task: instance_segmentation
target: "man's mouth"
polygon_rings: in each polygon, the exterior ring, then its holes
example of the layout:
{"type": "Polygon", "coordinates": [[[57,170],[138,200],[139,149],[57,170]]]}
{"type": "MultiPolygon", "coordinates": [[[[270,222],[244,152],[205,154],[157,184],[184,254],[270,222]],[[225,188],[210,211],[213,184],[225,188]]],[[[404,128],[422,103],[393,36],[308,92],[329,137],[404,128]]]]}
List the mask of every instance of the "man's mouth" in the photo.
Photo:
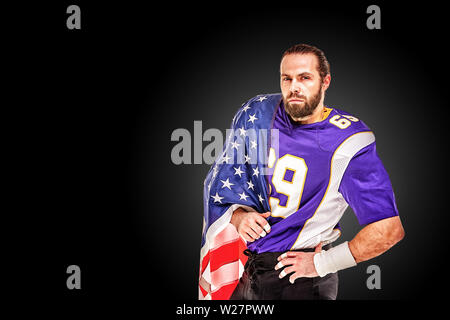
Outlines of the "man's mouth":
{"type": "Polygon", "coordinates": [[[301,102],[305,100],[301,98],[294,98],[287,101],[290,102],[301,102]]]}

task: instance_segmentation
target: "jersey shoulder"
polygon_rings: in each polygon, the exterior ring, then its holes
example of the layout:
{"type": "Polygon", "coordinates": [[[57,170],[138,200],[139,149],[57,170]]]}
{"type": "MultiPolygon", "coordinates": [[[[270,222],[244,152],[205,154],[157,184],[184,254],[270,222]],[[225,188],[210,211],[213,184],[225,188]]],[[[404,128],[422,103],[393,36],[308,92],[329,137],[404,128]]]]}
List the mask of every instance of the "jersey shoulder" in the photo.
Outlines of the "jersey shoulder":
{"type": "Polygon", "coordinates": [[[331,109],[328,115],[324,121],[324,125],[323,130],[321,130],[318,138],[320,147],[324,150],[333,152],[345,142],[351,144],[362,139],[374,140],[374,135],[370,128],[358,117],[350,113],[340,109],[334,108],[327,108],[331,109]]]}

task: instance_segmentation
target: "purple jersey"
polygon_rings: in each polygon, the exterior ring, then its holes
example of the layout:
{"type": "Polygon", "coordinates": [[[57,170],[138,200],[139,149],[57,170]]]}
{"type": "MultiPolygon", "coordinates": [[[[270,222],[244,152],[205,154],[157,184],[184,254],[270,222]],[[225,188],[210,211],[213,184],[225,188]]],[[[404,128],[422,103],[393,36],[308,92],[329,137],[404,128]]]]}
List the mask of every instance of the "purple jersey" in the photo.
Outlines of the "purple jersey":
{"type": "Polygon", "coordinates": [[[327,107],[322,121],[311,124],[299,125],[289,119],[282,102],[275,113],[273,128],[279,130],[278,141],[272,141],[272,145],[278,142],[278,154],[271,148],[269,158],[269,167],[274,171],[267,176],[269,188],[269,203],[272,215],[268,219],[272,231],[264,237],[247,244],[249,249],[258,253],[265,252],[280,252],[289,250],[314,247],[320,243],[326,244],[334,241],[340,236],[339,221],[349,204],[354,211],[360,224],[368,224],[386,218],[398,215],[391,183],[384,167],[376,152],[375,139],[374,135],[362,121],[343,111],[327,107]]]}

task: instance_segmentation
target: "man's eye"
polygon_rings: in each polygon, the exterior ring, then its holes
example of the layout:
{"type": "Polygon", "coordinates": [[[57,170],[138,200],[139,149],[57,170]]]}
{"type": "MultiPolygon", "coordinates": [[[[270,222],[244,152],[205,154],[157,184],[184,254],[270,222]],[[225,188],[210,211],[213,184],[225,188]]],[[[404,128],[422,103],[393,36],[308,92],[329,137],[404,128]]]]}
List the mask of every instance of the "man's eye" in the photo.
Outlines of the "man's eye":
{"type": "Polygon", "coordinates": [[[283,81],[289,81],[291,79],[289,78],[283,78],[283,81]]]}
{"type": "Polygon", "coordinates": [[[307,80],[311,78],[308,76],[303,76],[302,79],[303,79],[307,80]]]}

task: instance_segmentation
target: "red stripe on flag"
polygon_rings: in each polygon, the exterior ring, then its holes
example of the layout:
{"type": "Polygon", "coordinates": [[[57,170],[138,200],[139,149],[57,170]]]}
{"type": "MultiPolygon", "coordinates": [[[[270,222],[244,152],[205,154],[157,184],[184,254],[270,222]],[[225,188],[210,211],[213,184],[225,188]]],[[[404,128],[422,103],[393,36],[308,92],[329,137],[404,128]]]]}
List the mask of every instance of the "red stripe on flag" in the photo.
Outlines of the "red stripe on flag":
{"type": "Polygon", "coordinates": [[[224,265],[239,260],[239,242],[235,241],[230,243],[225,244],[209,252],[210,256],[210,271],[212,272],[224,265]]]}
{"type": "Polygon", "coordinates": [[[208,250],[208,252],[203,259],[201,265],[201,269],[200,276],[202,275],[206,268],[209,262],[210,257],[210,253],[208,250]]]}
{"type": "Polygon", "coordinates": [[[230,284],[223,286],[218,290],[217,291],[212,293],[211,295],[211,299],[214,300],[229,300],[239,281],[240,280],[236,280],[236,281],[230,284]]]}

